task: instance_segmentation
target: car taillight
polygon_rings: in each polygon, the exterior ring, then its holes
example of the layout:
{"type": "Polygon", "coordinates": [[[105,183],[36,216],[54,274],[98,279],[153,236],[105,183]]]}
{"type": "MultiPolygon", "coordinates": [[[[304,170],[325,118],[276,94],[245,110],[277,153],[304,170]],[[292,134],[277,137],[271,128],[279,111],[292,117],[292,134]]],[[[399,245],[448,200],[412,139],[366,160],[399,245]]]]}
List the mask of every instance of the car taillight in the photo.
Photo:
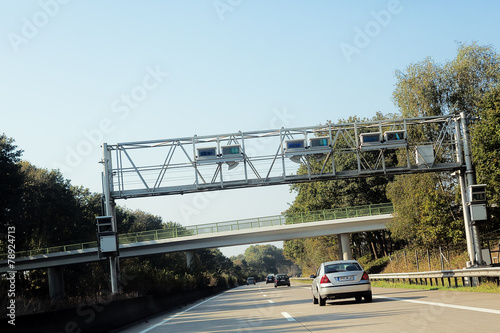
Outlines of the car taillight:
{"type": "Polygon", "coordinates": [[[362,279],[360,280],[369,280],[369,276],[365,271],[362,276],[362,279]]]}
{"type": "Polygon", "coordinates": [[[320,281],[320,284],[329,283],[331,283],[328,277],[326,276],[328,275],[323,275],[320,281]]]}

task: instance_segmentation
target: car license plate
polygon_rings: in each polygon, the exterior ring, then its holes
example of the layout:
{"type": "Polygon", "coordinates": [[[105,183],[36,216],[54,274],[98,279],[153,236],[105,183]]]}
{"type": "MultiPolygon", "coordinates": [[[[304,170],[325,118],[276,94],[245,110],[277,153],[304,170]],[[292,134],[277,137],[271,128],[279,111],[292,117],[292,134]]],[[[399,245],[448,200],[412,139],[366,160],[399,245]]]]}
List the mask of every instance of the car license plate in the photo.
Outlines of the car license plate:
{"type": "Polygon", "coordinates": [[[353,276],[342,276],[340,277],[339,277],[336,279],[340,282],[347,281],[352,281],[356,278],[353,276]]]}

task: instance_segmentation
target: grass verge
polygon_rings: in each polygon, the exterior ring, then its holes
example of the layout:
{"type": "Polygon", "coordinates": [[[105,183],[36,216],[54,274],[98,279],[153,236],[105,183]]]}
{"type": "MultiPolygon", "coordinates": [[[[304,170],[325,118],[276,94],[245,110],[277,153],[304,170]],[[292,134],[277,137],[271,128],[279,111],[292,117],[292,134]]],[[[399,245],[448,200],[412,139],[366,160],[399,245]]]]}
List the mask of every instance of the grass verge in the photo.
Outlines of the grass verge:
{"type": "Polygon", "coordinates": [[[497,293],[500,293],[500,287],[495,284],[497,283],[489,282],[483,282],[480,286],[474,287],[462,286],[454,287],[430,285],[423,285],[400,283],[395,283],[383,281],[371,281],[372,287],[393,288],[417,289],[424,290],[447,290],[469,292],[497,293]]]}

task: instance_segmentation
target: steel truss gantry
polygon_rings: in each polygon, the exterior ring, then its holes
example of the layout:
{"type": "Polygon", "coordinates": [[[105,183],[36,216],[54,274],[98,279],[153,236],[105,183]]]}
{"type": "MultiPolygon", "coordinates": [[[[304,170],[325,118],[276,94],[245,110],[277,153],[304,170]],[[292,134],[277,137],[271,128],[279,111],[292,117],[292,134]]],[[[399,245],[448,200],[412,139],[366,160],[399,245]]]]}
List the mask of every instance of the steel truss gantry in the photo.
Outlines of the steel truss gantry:
{"type": "Polygon", "coordinates": [[[387,120],[372,122],[322,125],[318,126],[267,130],[158,140],[120,143],[106,146],[104,161],[109,172],[108,184],[111,198],[117,199],[163,195],[184,194],[205,191],[286,184],[323,180],[378,176],[390,174],[449,171],[465,168],[465,164],[458,159],[456,125],[461,119],[453,116],[436,117],[387,120]],[[380,133],[381,139],[374,144],[369,141],[365,147],[360,139],[367,133],[380,133]],[[403,133],[404,138],[391,142],[382,138],[382,133],[397,132],[403,133]],[[352,169],[339,168],[336,164],[341,158],[355,158],[352,169]],[[309,140],[316,137],[324,138],[328,145],[311,146],[309,140]],[[322,169],[315,171],[310,163],[313,158],[323,160],[322,169]],[[304,141],[303,147],[295,148],[287,147],[287,141],[304,141]],[[298,162],[307,166],[306,174],[296,174],[298,162]],[[433,158],[425,158],[420,147],[429,147],[433,158]],[[387,155],[398,151],[398,161],[387,161],[387,155]],[[237,153],[229,154],[223,153],[231,147],[237,153]],[[200,156],[203,151],[214,152],[205,156],[200,156]],[[412,133],[419,133],[420,139],[412,137],[412,133]],[[422,138],[421,133],[426,133],[428,137],[422,138]]]}
{"type": "MultiPolygon", "coordinates": [[[[475,226],[471,224],[466,187],[474,184],[473,170],[470,155],[466,115],[455,115],[385,120],[277,129],[179,138],[119,143],[115,145],[103,144],[103,194],[105,202],[105,215],[114,217],[114,233],[116,229],[115,199],[194,193],[208,191],[341,179],[432,172],[457,172],[462,190],[464,217],[469,255],[472,264],[476,265],[482,262],[479,240],[475,226]],[[302,171],[298,173],[299,165],[303,165],[302,171]]],[[[110,259],[112,276],[118,276],[118,265],[117,256],[110,259]]],[[[112,278],[112,289],[114,294],[118,289],[118,279],[112,278]]]]}

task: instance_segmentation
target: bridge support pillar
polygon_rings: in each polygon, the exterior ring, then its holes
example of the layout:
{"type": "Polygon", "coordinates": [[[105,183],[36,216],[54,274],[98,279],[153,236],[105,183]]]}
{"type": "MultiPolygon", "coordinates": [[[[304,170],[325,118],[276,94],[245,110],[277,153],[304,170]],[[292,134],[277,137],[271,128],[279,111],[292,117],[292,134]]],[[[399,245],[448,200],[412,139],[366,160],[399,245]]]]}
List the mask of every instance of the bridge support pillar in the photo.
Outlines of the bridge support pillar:
{"type": "Polygon", "coordinates": [[[186,261],[188,269],[191,269],[194,263],[194,259],[195,251],[193,250],[189,250],[191,251],[186,251],[186,261]]]}
{"type": "Polygon", "coordinates": [[[48,267],[48,273],[49,291],[50,299],[53,301],[61,300],[65,297],[63,268],[61,265],[56,267],[48,267]]]}
{"type": "Polygon", "coordinates": [[[351,260],[353,259],[349,239],[349,234],[341,234],[338,236],[339,240],[339,254],[341,259],[344,260],[351,260]]]}

